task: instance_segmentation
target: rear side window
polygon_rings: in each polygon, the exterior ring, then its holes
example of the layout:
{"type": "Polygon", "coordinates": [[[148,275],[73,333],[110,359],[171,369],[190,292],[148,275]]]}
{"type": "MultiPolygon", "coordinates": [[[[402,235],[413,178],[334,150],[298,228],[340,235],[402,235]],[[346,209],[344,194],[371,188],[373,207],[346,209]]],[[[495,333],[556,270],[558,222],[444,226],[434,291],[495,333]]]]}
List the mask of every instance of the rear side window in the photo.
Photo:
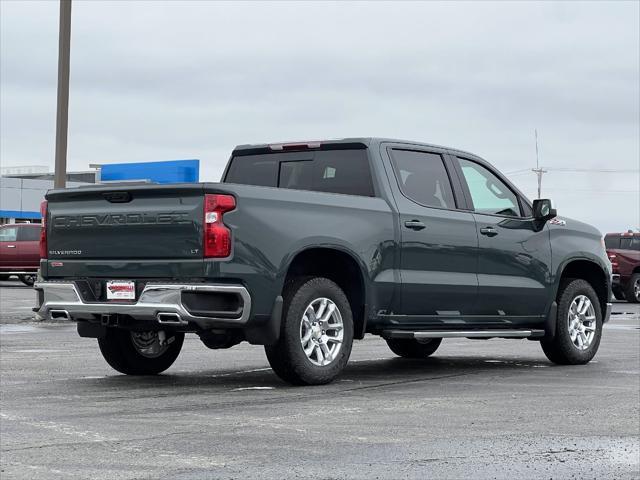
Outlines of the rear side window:
{"type": "Polygon", "coordinates": [[[456,208],[451,185],[442,157],[438,154],[416,151],[392,149],[392,162],[397,179],[403,194],[410,199],[422,205],[432,207],[452,209],[456,208]]]}
{"type": "Polygon", "coordinates": [[[277,153],[234,157],[224,182],[255,185],[276,186],[282,188],[364,196],[374,196],[374,190],[366,149],[356,150],[334,150],[306,152],[277,153]]]}
{"type": "Polygon", "coordinates": [[[36,227],[23,227],[18,229],[17,237],[18,241],[39,241],[40,237],[40,228],[36,227]]]}
{"type": "Polygon", "coordinates": [[[616,249],[620,248],[620,237],[617,235],[606,235],[605,238],[605,245],[607,249],[616,249]]]}

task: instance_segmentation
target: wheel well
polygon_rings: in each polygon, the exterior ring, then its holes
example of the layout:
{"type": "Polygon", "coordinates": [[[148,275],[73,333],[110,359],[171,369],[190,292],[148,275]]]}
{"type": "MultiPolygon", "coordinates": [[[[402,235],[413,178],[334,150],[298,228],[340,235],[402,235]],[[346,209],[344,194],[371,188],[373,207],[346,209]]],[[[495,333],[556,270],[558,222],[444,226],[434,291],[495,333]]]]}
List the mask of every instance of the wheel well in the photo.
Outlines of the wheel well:
{"type": "Polygon", "coordinates": [[[608,283],[604,270],[595,263],[587,260],[575,260],[566,265],[562,273],[560,281],[567,278],[574,278],[586,280],[592,286],[596,293],[600,302],[601,310],[603,314],[606,310],[606,304],[609,300],[608,295],[608,283]]]}
{"type": "Polygon", "coordinates": [[[288,285],[294,278],[305,275],[324,277],[334,281],[344,292],[351,306],[354,325],[354,338],[360,339],[364,337],[365,323],[365,290],[362,272],[358,264],[351,255],[338,250],[327,248],[314,248],[300,252],[292,261],[287,272],[284,285],[288,285]]]}

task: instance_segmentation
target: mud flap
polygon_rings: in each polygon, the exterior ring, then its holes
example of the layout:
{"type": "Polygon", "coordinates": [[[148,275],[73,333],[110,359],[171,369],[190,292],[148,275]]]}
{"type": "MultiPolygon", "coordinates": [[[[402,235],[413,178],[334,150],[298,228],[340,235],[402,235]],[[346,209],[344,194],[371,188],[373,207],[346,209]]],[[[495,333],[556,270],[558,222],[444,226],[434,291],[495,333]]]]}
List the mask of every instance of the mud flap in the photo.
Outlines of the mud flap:
{"type": "Polygon", "coordinates": [[[245,338],[249,343],[259,345],[272,345],[278,342],[280,334],[281,322],[282,318],[283,300],[283,296],[278,296],[275,300],[271,315],[256,315],[253,319],[244,329],[245,338]]]}

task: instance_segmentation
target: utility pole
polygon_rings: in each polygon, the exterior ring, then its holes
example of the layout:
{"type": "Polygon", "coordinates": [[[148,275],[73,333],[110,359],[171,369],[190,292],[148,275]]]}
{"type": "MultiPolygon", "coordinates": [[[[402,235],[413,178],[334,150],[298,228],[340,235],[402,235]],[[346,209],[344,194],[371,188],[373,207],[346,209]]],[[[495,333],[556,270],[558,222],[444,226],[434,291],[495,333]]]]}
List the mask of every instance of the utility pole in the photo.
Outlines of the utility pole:
{"type": "Polygon", "coordinates": [[[68,121],[69,87],[70,51],[71,9],[71,0],[60,0],[59,37],[58,71],[57,92],[56,140],[55,155],[54,188],[64,188],[66,183],[68,121]]]}
{"type": "Polygon", "coordinates": [[[535,129],[535,136],[536,158],[536,168],[531,170],[536,173],[537,177],[538,187],[538,193],[537,198],[541,198],[541,193],[542,175],[548,171],[542,169],[539,164],[539,159],[538,138],[537,129],[535,129]]]}

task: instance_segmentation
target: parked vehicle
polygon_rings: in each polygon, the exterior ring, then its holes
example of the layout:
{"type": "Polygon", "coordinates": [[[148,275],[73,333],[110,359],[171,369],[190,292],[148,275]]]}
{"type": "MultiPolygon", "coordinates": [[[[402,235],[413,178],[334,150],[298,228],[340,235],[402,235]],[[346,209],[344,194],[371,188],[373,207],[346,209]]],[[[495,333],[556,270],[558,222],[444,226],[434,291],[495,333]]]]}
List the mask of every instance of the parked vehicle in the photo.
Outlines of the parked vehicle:
{"type": "Polygon", "coordinates": [[[640,232],[635,232],[629,231],[625,233],[609,233],[605,235],[605,242],[608,256],[612,264],[612,270],[613,274],[612,287],[614,296],[618,299],[636,303],[640,303],[640,232]]]}
{"type": "Polygon", "coordinates": [[[6,280],[12,276],[17,276],[26,286],[33,286],[40,263],[40,256],[39,243],[42,229],[40,224],[35,224],[23,223],[21,224],[12,224],[0,225],[0,280],[6,280]]]}
{"type": "Polygon", "coordinates": [[[444,338],[523,338],[539,341],[549,360],[562,364],[585,364],[595,356],[610,311],[611,271],[600,232],[579,221],[558,218],[548,199],[537,200],[532,203],[489,163],[470,153],[426,144],[374,138],[287,144],[238,146],[233,152],[220,183],[165,185],[107,185],[48,191],[43,208],[46,225],[41,266],[42,282],[37,283],[41,316],[76,320],[79,336],[97,338],[102,355],[114,369],[130,375],[158,374],[168,368],[180,353],[185,333],[196,333],[208,348],[228,348],[242,341],[265,346],[267,358],[276,374],[293,385],[329,383],[345,368],[354,341],[369,333],[382,336],[397,356],[422,359],[434,353],[444,338]]]}

